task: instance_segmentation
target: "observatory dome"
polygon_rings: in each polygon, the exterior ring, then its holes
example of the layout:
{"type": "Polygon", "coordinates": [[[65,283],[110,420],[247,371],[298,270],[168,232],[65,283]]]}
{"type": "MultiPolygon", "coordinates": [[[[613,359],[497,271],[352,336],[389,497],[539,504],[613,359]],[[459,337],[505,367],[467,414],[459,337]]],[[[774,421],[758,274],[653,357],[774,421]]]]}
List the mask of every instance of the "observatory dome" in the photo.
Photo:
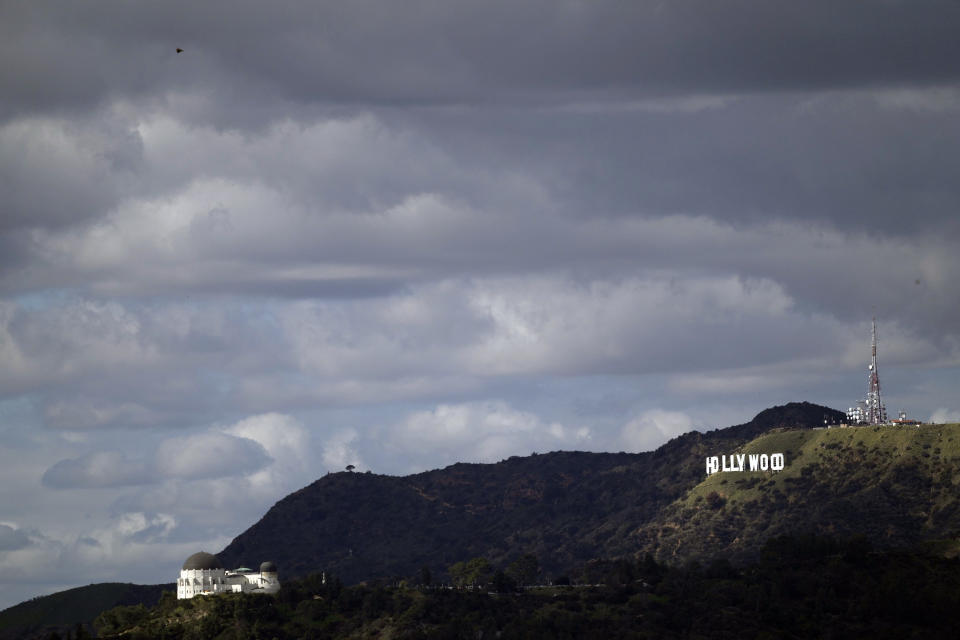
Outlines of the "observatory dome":
{"type": "Polygon", "coordinates": [[[202,570],[223,569],[224,567],[218,558],[214,555],[206,552],[200,551],[187,558],[182,567],[183,570],[202,570]]]}
{"type": "Polygon", "coordinates": [[[277,568],[273,562],[267,561],[260,564],[260,573],[277,573],[277,568]]]}

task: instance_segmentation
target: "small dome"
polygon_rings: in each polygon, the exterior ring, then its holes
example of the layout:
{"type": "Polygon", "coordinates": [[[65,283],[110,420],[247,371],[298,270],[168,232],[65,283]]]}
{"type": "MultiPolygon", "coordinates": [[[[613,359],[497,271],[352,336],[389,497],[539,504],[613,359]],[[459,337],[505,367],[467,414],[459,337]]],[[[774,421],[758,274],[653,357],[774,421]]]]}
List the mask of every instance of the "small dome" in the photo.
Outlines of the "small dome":
{"type": "Polygon", "coordinates": [[[223,569],[223,565],[215,555],[201,551],[187,558],[182,567],[183,570],[200,570],[223,569]]]}
{"type": "Polygon", "coordinates": [[[267,561],[260,564],[260,573],[277,573],[277,568],[273,562],[267,561]]]}

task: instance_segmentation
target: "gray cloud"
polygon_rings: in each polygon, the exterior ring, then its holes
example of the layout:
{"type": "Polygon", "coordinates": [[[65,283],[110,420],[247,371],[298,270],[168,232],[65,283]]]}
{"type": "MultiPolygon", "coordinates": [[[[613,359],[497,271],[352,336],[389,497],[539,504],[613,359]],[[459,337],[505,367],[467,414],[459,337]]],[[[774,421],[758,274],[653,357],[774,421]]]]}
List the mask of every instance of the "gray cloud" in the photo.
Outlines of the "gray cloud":
{"type": "Polygon", "coordinates": [[[0,232],[25,227],[55,227],[73,224],[99,216],[115,206],[136,181],[136,173],[143,149],[142,141],[132,123],[113,118],[95,119],[91,121],[69,122],[61,118],[22,118],[0,127],[0,186],[4,190],[3,215],[0,219],[0,232]]]}
{"type": "Polygon", "coordinates": [[[157,450],[156,461],[158,470],[163,476],[190,479],[245,475],[258,470],[271,461],[263,446],[252,440],[219,433],[207,433],[187,437],[165,440],[157,450]]]}
{"type": "Polygon", "coordinates": [[[89,397],[68,399],[61,398],[47,402],[43,410],[45,423],[53,428],[74,429],[88,429],[102,427],[125,427],[157,424],[162,418],[158,413],[140,405],[128,402],[112,403],[93,403],[89,397]]]}
{"type": "Polygon", "coordinates": [[[30,544],[30,539],[26,532],[20,529],[4,524],[0,524],[0,552],[22,549],[30,544]]]}
{"type": "Polygon", "coordinates": [[[585,92],[659,94],[691,91],[737,91],[942,82],[956,78],[958,8],[951,2],[880,3],[866,11],[856,2],[718,4],[698,1],[662,3],[575,2],[563,4],[534,0],[524,2],[450,3],[418,2],[401,7],[387,3],[275,3],[268,7],[171,2],[148,8],[113,2],[52,9],[7,7],[3,83],[14,100],[7,104],[7,113],[68,105],[92,105],[117,96],[139,97],[210,90],[235,95],[234,103],[374,102],[387,104],[480,102],[501,97],[553,101],[585,92]],[[175,46],[187,50],[177,57],[175,46]]]}
{"type": "Polygon", "coordinates": [[[57,489],[98,488],[125,486],[155,482],[154,472],[147,463],[141,460],[132,459],[120,452],[112,451],[105,451],[88,454],[79,458],[60,460],[43,474],[42,481],[45,486],[57,489]]]}
{"type": "Polygon", "coordinates": [[[156,484],[166,479],[190,480],[248,475],[257,471],[272,461],[261,444],[253,440],[217,432],[207,432],[193,435],[165,439],[159,444],[151,457],[132,455],[117,451],[96,451],[77,458],[60,460],[43,474],[42,481],[46,487],[59,489],[126,487],[140,485],[156,484]]]}
{"type": "MultiPolygon", "coordinates": [[[[849,337],[849,328],[809,314],[827,314],[862,322],[864,306],[880,303],[879,312],[890,320],[908,321],[916,334],[949,357],[954,326],[946,320],[958,309],[951,288],[960,265],[947,244],[931,239],[920,252],[908,243],[779,225],[737,228],[698,218],[674,217],[656,220],[561,221],[550,229],[550,250],[539,256],[506,254],[499,264],[487,263],[495,254],[464,257],[457,268],[490,275],[410,284],[390,296],[306,301],[260,300],[255,312],[241,312],[244,305],[222,300],[201,305],[120,303],[70,298],[34,311],[10,306],[7,346],[23,365],[8,369],[9,386],[55,381],[86,386],[85,397],[94,399],[112,385],[131,386],[123,402],[60,399],[45,410],[51,424],[146,423],[158,416],[167,400],[203,389],[205,402],[237,400],[236,389],[201,377],[180,389],[166,381],[148,382],[154,375],[196,365],[217,369],[226,379],[283,374],[386,376],[452,373],[456,369],[484,376],[504,369],[491,363],[497,341],[514,330],[495,313],[511,313],[519,323],[539,314],[544,317],[529,329],[550,356],[551,365],[529,358],[523,370],[547,373],[608,366],[622,372],[620,360],[633,362],[632,371],[657,371],[703,363],[704,343],[684,338],[679,348],[663,336],[696,334],[704,316],[712,315],[710,339],[721,346],[739,343],[735,336],[753,336],[757,349],[733,349],[727,358],[710,352],[712,362],[759,364],[790,354],[799,343],[821,344],[828,353],[849,337]],[[601,341],[617,340],[619,358],[606,357],[591,336],[601,341]],[[572,322],[587,313],[567,334],[552,331],[551,318],[572,322]],[[575,275],[564,275],[564,263],[586,265],[575,275]],[[92,371],[107,375],[99,382],[86,380],[92,371]],[[796,321],[792,341],[780,335],[796,321]],[[516,269],[518,275],[496,276],[504,268],[516,269]],[[530,272],[529,260],[541,263],[540,272],[530,272]],[[659,345],[670,345],[667,353],[654,357],[659,345]],[[763,329],[744,322],[767,323],[763,329]]],[[[336,268],[283,267],[284,255],[275,254],[277,278],[293,268],[322,281],[327,272],[368,269],[364,262],[388,236],[410,245],[410,253],[394,255],[394,272],[417,272],[417,279],[440,278],[445,265],[419,265],[413,247],[424,241],[405,231],[437,216],[452,216],[476,232],[465,238],[452,233],[443,246],[466,253],[485,236],[532,247],[535,255],[537,228],[550,222],[532,217],[504,232],[505,219],[425,203],[377,219],[380,230],[361,219],[352,252],[360,259],[336,268]]],[[[333,247],[332,236],[351,243],[349,221],[333,220],[332,227],[347,232],[326,234],[321,221],[315,232],[317,248],[333,247]]],[[[140,276],[121,273],[119,262],[116,273],[134,287],[140,276]]]]}

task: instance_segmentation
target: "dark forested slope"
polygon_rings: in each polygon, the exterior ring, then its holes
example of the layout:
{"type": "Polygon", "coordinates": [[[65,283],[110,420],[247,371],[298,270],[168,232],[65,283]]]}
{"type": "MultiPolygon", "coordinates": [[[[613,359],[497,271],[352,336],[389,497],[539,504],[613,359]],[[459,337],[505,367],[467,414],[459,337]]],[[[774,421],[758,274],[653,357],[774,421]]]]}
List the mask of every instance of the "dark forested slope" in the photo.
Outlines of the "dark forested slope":
{"type": "Polygon", "coordinates": [[[532,588],[520,591],[491,584],[474,590],[388,584],[373,584],[344,587],[337,580],[322,581],[318,575],[287,583],[276,597],[238,594],[178,601],[168,596],[154,608],[122,607],[103,613],[95,624],[102,637],[129,640],[164,638],[175,640],[275,638],[279,639],[387,638],[403,639],[548,638],[714,638],[955,638],[960,615],[960,562],[919,553],[870,551],[861,541],[818,537],[774,538],[762,548],[758,560],[738,569],[720,560],[706,565],[663,566],[650,559],[607,563],[589,584],[532,588]]]}

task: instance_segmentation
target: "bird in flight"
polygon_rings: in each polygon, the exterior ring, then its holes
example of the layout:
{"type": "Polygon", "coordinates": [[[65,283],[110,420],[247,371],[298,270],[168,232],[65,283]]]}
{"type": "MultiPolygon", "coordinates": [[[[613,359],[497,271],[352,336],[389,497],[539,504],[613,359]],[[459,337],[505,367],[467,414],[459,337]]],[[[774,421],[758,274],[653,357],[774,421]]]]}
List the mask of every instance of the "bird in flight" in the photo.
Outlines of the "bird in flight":
{"type": "Polygon", "coordinates": [[[183,52],[184,50],[181,48],[176,48],[176,53],[179,54],[183,52]]]}

